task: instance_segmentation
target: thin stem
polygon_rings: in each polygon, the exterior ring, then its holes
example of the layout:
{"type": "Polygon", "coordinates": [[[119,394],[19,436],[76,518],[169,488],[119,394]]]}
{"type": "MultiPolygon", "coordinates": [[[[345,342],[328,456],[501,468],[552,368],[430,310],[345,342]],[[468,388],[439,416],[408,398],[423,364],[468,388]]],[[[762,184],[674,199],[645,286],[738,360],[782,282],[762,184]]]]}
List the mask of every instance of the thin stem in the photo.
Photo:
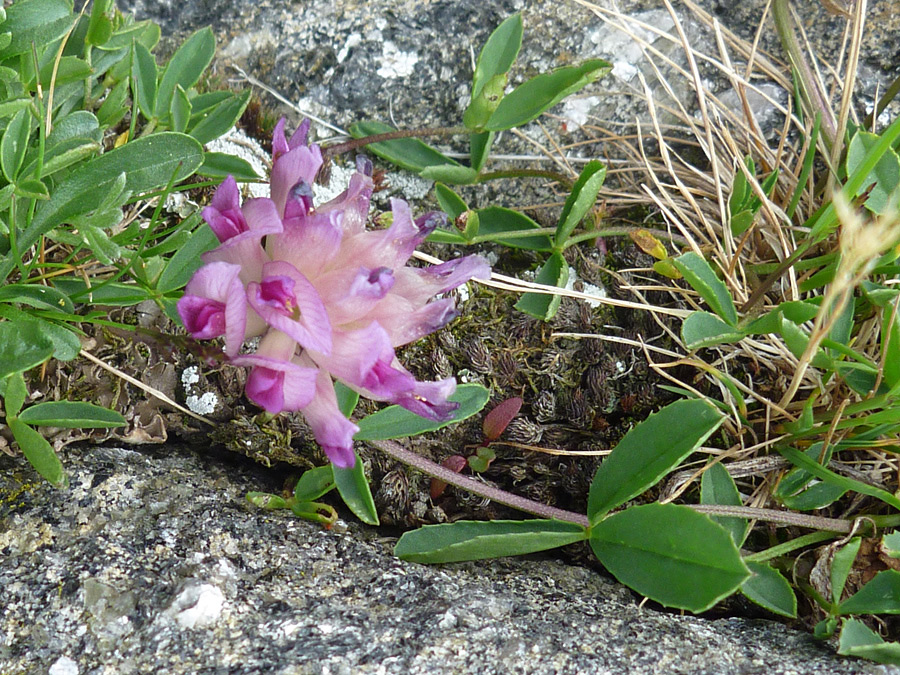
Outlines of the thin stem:
{"type": "Polygon", "coordinates": [[[426,136],[450,136],[466,134],[473,134],[472,130],[462,126],[455,127],[444,127],[407,130],[397,130],[380,134],[377,134],[355,139],[327,147],[322,150],[323,157],[327,160],[341,154],[375,143],[407,138],[416,138],[426,136]]]}
{"type": "Polygon", "coordinates": [[[550,518],[574,523],[588,528],[590,524],[586,516],[547,505],[498,489],[452,471],[404,448],[394,441],[385,440],[381,441],[368,441],[369,444],[395,459],[415,468],[431,476],[462,489],[467,490],[501,504],[545,518],[550,518]]]}
{"type": "Polygon", "coordinates": [[[850,520],[829,518],[818,516],[813,516],[789,511],[739,506],[715,505],[687,505],[694,510],[712,516],[739,517],[783,524],[831,532],[847,533],[851,531],[854,521],[850,520]]]}
{"type": "Polygon", "coordinates": [[[481,183],[493,180],[508,178],[536,177],[549,179],[559,183],[568,188],[572,187],[574,183],[571,178],[561,173],[549,170],[531,169],[508,169],[494,171],[480,174],[477,179],[476,183],[481,183]]]}

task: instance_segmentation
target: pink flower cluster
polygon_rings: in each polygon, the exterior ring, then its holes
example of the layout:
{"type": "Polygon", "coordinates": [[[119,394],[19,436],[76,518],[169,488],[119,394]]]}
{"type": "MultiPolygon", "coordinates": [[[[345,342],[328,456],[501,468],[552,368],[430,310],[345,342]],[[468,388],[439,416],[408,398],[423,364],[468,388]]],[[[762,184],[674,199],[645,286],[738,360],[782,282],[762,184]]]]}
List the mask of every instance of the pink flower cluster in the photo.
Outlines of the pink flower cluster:
{"type": "Polygon", "coordinates": [[[457,315],[452,298],[430,299],[475,277],[488,278],[491,270],[481,258],[469,256],[424,269],[404,266],[417,246],[446,218],[442,213],[430,213],[414,220],[405,201],[391,199],[393,222],[387,229],[367,229],[366,223],[373,186],[371,162],[361,158],[346,191],[328,203],[314,207],[312,183],[323,161],[319,147],[307,144],[308,120],[287,141],[282,118],[274,130],[270,196],[242,201],[234,178],[225,179],[202,214],[221,244],[203,255],[204,265],[193,275],[177,308],[189,335],[199,339],[225,337],[225,352],[233,365],[250,367],[246,396],[270,413],[301,410],[329,459],[338,467],[352,467],[355,461],[352,438],[359,428],[339,412],[333,377],[370,399],[398,404],[428,419],[447,420],[458,405],[447,400],[456,387],[455,379],[419,383],[398,361],[394,350],[444,326],[457,315]],[[245,340],[262,336],[255,353],[241,353],[245,340]]]}

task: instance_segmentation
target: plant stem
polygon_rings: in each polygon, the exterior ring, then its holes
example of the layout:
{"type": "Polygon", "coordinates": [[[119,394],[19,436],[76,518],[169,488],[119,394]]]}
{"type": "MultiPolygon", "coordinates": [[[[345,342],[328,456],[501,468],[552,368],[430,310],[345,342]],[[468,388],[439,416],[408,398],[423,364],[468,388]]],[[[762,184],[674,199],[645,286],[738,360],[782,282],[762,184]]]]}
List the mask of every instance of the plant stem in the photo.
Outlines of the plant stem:
{"type": "Polygon", "coordinates": [[[569,189],[574,185],[574,181],[569,177],[561,173],[549,170],[531,169],[506,169],[483,173],[478,176],[476,183],[481,183],[493,180],[507,178],[537,177],[542,178],[546,178],[557,182],[569,189]]]}
{"type": "Polygon", "coordinates": [[[406,130],[397,130],[363,137],[326,147],[321,151],[326,161],[338,155],[375,143],[408,138],[416,138],[426,136],[450,136],[474,133],[469,129],[462,126],[455,127],[443,127],[406,130]]]}
{"type": "Polygon", "coordinates": [[[694,510],[711,516],[732,517],[739,517],[778,523],[831,532],[847,533],[851,531],[854,520],[837,519],[808,515],[789,511],[739,506],[715,505],[687,505],[694,510]]]}
{"type": "Polygon", "coordinates": [[[454,472],[404,448],[394,441],[384,440],[366,442],[393,458],[456,487],[467,490],[501,504],[545,518],[550,518],[574,523],[588,528],[590,524],[586,516],[547,505],[510,493],[454,472]]]}

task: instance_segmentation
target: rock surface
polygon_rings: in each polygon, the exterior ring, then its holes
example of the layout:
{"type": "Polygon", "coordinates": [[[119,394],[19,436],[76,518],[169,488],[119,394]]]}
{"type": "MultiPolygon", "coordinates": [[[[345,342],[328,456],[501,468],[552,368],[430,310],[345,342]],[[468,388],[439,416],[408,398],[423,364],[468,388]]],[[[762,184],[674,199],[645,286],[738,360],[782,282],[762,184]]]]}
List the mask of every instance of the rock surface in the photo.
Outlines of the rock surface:
{"type": "Polygon", "coordinates": [[[0,589],[0,672],[65,674],[192,673],[354,673],[465,674],[688,673],[743,674],[884,673],[885,668],[838,657],[811,637],[774,622],[728,618],[713,621],[644,609],[630,592],[590,570],[536,557],[430,567],[401,561],[391,556],[393,539],[378,531],[351,526],[348,532],[327,531],[283,512],[264,512],[248,505],[243,496],[250,490],[277,490],[281,477],[233,456],[207,455],[167,446],[143,452],[114,448],[68,449],[65,459],[71,482],[69,490],[54,490],[39,482],[25,462],[0,456],[0,589]]]}

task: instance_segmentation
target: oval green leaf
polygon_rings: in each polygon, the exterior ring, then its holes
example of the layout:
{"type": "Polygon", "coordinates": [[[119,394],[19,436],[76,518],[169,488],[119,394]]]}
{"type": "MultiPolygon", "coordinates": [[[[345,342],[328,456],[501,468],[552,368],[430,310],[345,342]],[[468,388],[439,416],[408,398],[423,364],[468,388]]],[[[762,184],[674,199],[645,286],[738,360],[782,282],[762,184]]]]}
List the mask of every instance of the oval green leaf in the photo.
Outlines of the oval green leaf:
{"type": "Polygon", "coordinates": [[[544,520],[535,519],[520,521],[458,521],[453,523],[425,526],[403,534],[394,549],[394,554],[404,560],[422,563],[448,563],[520,555],[556,548],[580,541],[587,537],[585,528],[577,524],[549,519],[544,520]]]}
{"type": "Polygon", "coordinates": [[[542,227],[532,219],[517,211],[501,207],[492,206],[476,210],[479,218],[479,239],[486,241],[492,241],[516,248],[541,251],[550,251],[554,248],[551,240],[546,234],[527,235],[522,232],[542,227]],[[505,233],[523,233],[510,236],[505,233]]]}
{"type": "Polygon", "coordinates": [[[294,497],[297,502],[312,502],[319,498],[331,490],[335,488],[335,479],[333,470],[331,465],[326,465],[305,471],[296,484],[294,491],[294,497]]]}
{"type": "Polygon", "coordinates": [[[8,32],[12,34],[12,40],[0,53],[0,60],[6,60],[8,57],[30,51],[32,42],[40,47],[47,45],[63,35],[70,27],[74,21],[71,5],[65,0],[21,0],[6,8],[6,21],[0,24],[0,32],[8,32]]]}
{"type": "Polygon", "coordinates": [[[26,371],[42,363],[54,353],[54,347],[50,339],[41,332],[39,323],[35,321],[2,321],[0,325],[0,379],[12,374],[26,371]]]}
{"type": "Polygon", "coordinates": [[[879,572],[856,593],[838,606],[838,613],[843,615],[854,614],[900,614],[900,571],[890,569],[879,572]]]}
{"type": "MultiPolygon", "coordinates": [[[[419,140],[408,138],[369,144],[367,148],[376,155],[400,167],[419,174],[425,167],[442,165],[455,166],[461,166],[458,162],[444,155],[439,151],[419,140]]],[[[350,125],[349,130],[353,138],[359,138],[396,131],[393,127],[376,121],[363,121],[350,125]]]]}
{"type": "Polygon", "coordinates": [[[732,326],[726,323],[714,314],[703,311],[695,311],[689,315],[682,324],[681,335],[686,348],[692,350],[703,348],[719,344],[738,342],[745,337],[744,333],[737,330],[732,326]]]}
{"type": "Polygon", "coordinates": [[[249,89],[239,95],[232,95],[206,112],[195,122],[196,116],[191,121],[192,126],[189,130],[189,134],[204,145],[218,138],[230,130],[240,118],[248,104],[252,93],[249,89]]]}
{"type": "Polygon", "coordinates": [[[665,606],[683,609],[697,613],[707,610],[720,600],[734,593],[750,575],[730,535],[707,517],[684,506],[669,504],[649,504],[631,508],[613,515],[594,525],[591,530],[590,545],[601,563],[622,583],[639,593],[665,606]]]}
{"type": "MultiPolygon", "coordinates": [[[[549,321],[554,317],[561,303],[561,295],[529,292],[524,294],[515,304],[515,308],[534,317],[544,321],[549,321]]],[[[569,266],[561,253],[557,252],[551,255],[539,270],[535,278],[536,283],[564,288],[568,280],[569,272],[569,266]]]]}
{"type": "Polygon", "coordinates": [[[711,266],[704,258],[693,252],[689,252],[671,260],[690,285],[704,300],[719,317],[732,327],[737,324],[737,314],[732,297],[726,286],[718,277],[711,266]]]}
{"type": "Polygon", "coordinates": [[[631,429],[599,467],[591,484],[587,514],[592,523],[596,522],[610,510],[637,496],[653,485],[699,447],[722,423],[723,417],[714,407],[700,400],[681,400],[668,405],[631,429]]]}
{"type": "Polygon", "coordinates": [[[381,410],[358,421],[359,430],[353,438],[358,441],[394,439],[411,436],[436,430],[469,417],[482,410],[489,397],[489,391],[483,386],[476,384],[463,384],[458,386],[456,392],[448,399],[461,404],[453,414],[453,418],[447,421],[436,421],[424,418],[396,405],[381,410]]]}
{"type": "Polygon", "coordinates": [[[43,478],[56,487],[65,487],[68,481],[60,460],[47,440],[39,433],[18,419],[9,419],[8,424],[18,445],[27,459],[43,478]]]}
{"type": "Polygon", "coordinates": [[[520,126],[531,121],[569,95],[574,93],[611,71],[611,64],[601,59],[591,59],[577,66],[569,66],[539,75],[525,82],[503,98],[496,110],[485,126],[485,130],[498,131],[520,126]]]}
{"type": "Polygon", "coordinates": [[[343,469],[332,466],[334,480],[342,499],[351,511],[364,523],[375,526],[380,525],[377,512],[368,482],[366,478],[363,465],[357,454],[353,468],[343,469]]]}
{"type": "Polygon", "coordinates": [[[19,419],[33,426],[49,426],[69,428],[112,428],[126,425],[126,421],[118,412],[85,402],[56,401],[37,404],[29,407],[20,414],[19,419]]]}
{"type": "Polygon", "coordinates": [[[900,665],[900,642],[887,642],[874,631],[867,627],[862,621],[855,619],[848,619],[843,622],[838,649],[838,654],[858,657],[885,664],[900,665]]]}
{"type": "Polygon", "coordinates": [[[158,118],[163,118],[169,111],[178,86],[187,91],[196,84],[203,72],[209,65],[215,53],[215,38],[211,28],[207,27],[192,34],[175,52],[165,68],[160,80],[154,114],[158,118]]]}
{"type": "Polygon", "coordinates": [[[606,177],[606,167],[599,160],[593,160],[585,166],[567,198],[558,222],[555,243],[558,248],[564,247],[568,238],[593,205],[606,177]]]}
{"type": "Polygon", "coordinates": [[[797,599],[789,583],[780,572],[767,565],[750,561],[747,565],[752,575],[742,584],[741,589],[742,594],[756,604],[771,612],[790,618],[795,618],[797,610],[797,599]]]}
{"type": "Polygon", "coordinates": [[[504,20],[490,35],[479,55],[473,76],[472,97],[476,97],[486,82],[497,75],[506,73],[514,63],[521,47],[523,31],[523,24],[521,15],[517,13],[504,20]]]}
{"type": "MultiPolygon", "coordinates": [[[[717,462],[710,465],[703,474],[701,478],[701,504],[740,506],[743,505],[739,492],[732,477],[721,463],[717,462]]],[[[743,543],[749,530],[749,522],[746,518],[724,517],[711,517],[713,521],[719,524],[731,534],[736,546],[740,547],[743,543]]]]}
{"type": "Polygon", "coordinates": [[[74,313],[74,305],[72,301],[66,294],[55,288],[33,284],[12,284],[0,287],[0,302],[21,303],[40,309],[48,309],[70,313],[74,313]]]}

